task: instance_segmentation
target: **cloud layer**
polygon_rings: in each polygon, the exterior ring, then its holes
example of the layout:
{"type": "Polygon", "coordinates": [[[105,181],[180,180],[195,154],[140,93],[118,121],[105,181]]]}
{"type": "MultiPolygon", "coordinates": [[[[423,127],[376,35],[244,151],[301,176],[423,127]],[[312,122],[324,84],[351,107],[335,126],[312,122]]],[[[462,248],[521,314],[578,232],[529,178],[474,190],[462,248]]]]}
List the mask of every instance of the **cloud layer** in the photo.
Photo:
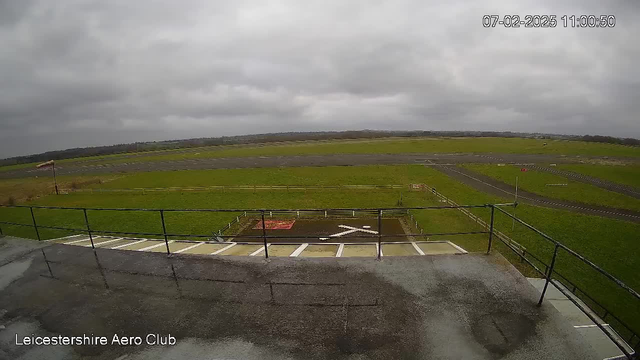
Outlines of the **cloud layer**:
{"type": "Polygon", "coordinates": [[[354,129],[503,130],[640,137],[640,71],[637,65],[640,54],[640,5],[635,1],[534,1],[516,6],[507,1],[450,1],[435,5],[415,0],[372,1],[294,0],[268,1],[194,1],[0,0],[0,157],[75,147],[139,141],[285,131],[334,130],[354,129]],[[614,14],[618,20],[614,29],[571,29],[560,24],[554,29],[482,28],[483,14],[557,14],[614,14]]]}

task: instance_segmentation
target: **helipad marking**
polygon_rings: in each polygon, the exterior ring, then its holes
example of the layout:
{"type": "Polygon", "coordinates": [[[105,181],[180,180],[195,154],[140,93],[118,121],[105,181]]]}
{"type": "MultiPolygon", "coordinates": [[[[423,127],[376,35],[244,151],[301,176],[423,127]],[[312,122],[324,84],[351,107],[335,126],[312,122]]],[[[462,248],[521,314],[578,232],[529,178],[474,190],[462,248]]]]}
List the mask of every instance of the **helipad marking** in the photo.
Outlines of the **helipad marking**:
{"type": "Polygon", "coordinates": [[[91,239],[89,238],[83,238],[85,239],[77,240],[76,240],[68,242],[63,243],[63,244],[68,245],[84,241],[88,241],[91,239]]]}
{"type": "Polygon", "coordinates": [[[416,242],[413,242],[411,243],[417,252],[421,255],[425,255],[425,254],[422,249],[421,249],[417,246],[416,242]]]}
{"type": "Polygon", "coordinates": [[[179,250],[174,252],[175,253],[179,253],[195,248],[204,244],[205,243],[201,242],[196,244],[179,250]]]}
{"type": "Polygon", "coordinates": [[[289,256],[292,257],[296,257],[300,255],[309,245],[308,243],[305,243],[301,245],[289,256]]]}
{"type": "Polygon", "coordinates": [[[358,228],[345,225],[338,225],[339,227],[356,231],[360,231],[369,233],[374,234],[378,234],[378,232],[377,231],[369,230],[362,228],[358,228]]]}
{"type": "Polygon", "coordinates": [[[384,256],[382,251],[383,250],[379,248],[379,244],[376,244],[376,253],[378,253],[379,251],[380,257],[384,256]]]}
{"type": "MultiPolygon", "coordinates": [[[[250,254],[249,256],[255,256],[259,254],[265,250],[265,246],[261,247],[257,250],[250,254]]],[[[271,246],[271,244],[267,244],[267,248],[271,246]]]]}
{"type": "Polygon", "coordinates": [[[147,239],[141,239],[143,240],[134,241],[136,242],[121,245],[117,246],[116,246],[110,249],[117,249],[122,248],[133,245],[141,243],[145,241],[147,241],[147,239]]]}
{"type": "Polygon", "coordinates": [[[237,245],[237,243],[233,243],[214,252],[209,255],[216,255],[222,252],[227,250],[236,245],[237,245]]]}
{"type": "MultiPolygon", "coordinates": [[[[121,240],[123,239],[121,238],[118,238],[114,239],[98,243],[94,243],[94,246],[97,246],[114,242],[121,240]]],[[[86,247],[91,246],[89,245],[85,245],[86,247]]]]}
{"type": "Polygon", "coordinates": [[[355,230],[349,230],[339,233],[335,233],[337,234],[330,235],[330,237],[341,237],[341,236],[356,232],[358,231],[357,229],[355,230]]]}
{"type": "MultiPolygon", "coordinates": [[[[167,244],[163,242],[159,242],[161,243],[157,244],[142,248],[137,250],[138,251],[144,251],[159,247],[164,245],[167,244]]],[[[174,240],[170,240],[172,241],[168,241],[167,243],[170,244],[174,242],[174,240]]]]}
{"type": "Polygon", "coordinates": [[[455,244],[450,241],[447,241],[447,243],[448,243],[455,248],[461,252],[461,253],[465,254],[469,253],[468,252],[459,246],[455,244]]]}
{"type": "Polygon", "coordinates": [[[338,250],[336,254],[336,257],[341,257],[344,249],[344,243],[341,243],[339,246],[338,250]]]}

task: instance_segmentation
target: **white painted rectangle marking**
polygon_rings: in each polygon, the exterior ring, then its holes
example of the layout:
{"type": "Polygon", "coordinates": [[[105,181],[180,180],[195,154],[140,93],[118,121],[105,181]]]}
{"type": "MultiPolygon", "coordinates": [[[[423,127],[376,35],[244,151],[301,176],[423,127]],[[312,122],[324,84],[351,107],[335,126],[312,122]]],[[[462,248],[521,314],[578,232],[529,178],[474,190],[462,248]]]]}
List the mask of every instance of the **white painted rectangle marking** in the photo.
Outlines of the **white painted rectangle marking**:
{"type": "Polygon", "coordinates": [[[309,244],[307,243],[305,243],[301,245],[289,256],[292,257],[296,257],[300,255],[308,246],[309,244]]]}
{"type": "Polygon", "coordinates": [[[205,243],[201,242],[196,244],[179,250],[173,253],[179,253],[187,251],[191,249],[195,248],[204,244],[205,243]]]}
{"type": "Polygon", "coordinates": [[[425,255],[425,254],[421,248],[415,243],[417,242],[413,242],[411,243],[417,252],[421,255],[425,255]]]}
{"type": "Polygon", "coordinates": [[[80,242],[84,241],[88,241],[91,239],[88,237],[83,239],[71,241],[70,242],[66,242],[64,243],[65,245],[69,245],[80,242]]]}
{"type": "Polygon", "coordinates": [[[468,252],[459,246],[449,241],[445,241],[449,244],[461,252],[461,253],[465,254],[469,253],[468,252]]]}
{"type": "MultiPolygon", "coordinates": [[[[260,248],[249,255],[250,256],[255,256],[259,254],[265,250],[265,248],[266,247],[262,246],[260,248]]],[[[271,246],[271,244],[267,244],[267,248],[271,246]]]]}
{"type": "Polygon", "coordinates": [[[236,243],[232,243],[234,244],[229,244],[229,245],[218,250],[210,254],[211,255],[216,255],[224,251],[225,251],[234,246],[238,244],[236,243]]]}
{"type": "Polygon", "coordinates": [[[147,239],[140,239],[142,240],[135,241],[131,243],[121,245],[117,246],[116,246],[110,249],[117,249],[122,248],[133,245],[141,243],[147,241],[147,239]]]}
{"type": "Polygon", "coordinates": [[[344,249],[344,243],[340,243],[338,250],[336,254],[336,257],[341,257],[344,249]]]}
{"type": "MultiPolygon", "coordinates": [[[[114,239],[97,243],[94,242],[94,245],[97,246],[99,245],[111,243],[121,240],[123,238],[118,238],[114,239]]],[[[86,247],[91,246],[89,245],[85,245],[86,247]]]]}
{"type": "MultiPolygon", "coordinates": [[[[144,251],[152,249],[165,245],[165,242],[159,241],[159,244],[155,244],[150,246],[139,249],[136,251],[144,251]]],[[[166,243],[170,244],[174,242],[173,240],[169,241],[166,243]]]]}

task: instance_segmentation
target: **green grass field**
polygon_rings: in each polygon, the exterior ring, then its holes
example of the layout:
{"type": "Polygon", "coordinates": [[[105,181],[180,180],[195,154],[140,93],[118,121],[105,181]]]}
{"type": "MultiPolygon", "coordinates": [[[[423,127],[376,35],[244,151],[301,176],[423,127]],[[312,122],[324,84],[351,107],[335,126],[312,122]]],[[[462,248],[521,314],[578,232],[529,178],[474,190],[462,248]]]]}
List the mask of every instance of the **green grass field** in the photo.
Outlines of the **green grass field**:
{"type": "MultiPolygon", "coordinates": [[[[129,174],[97,186],[108,188],[139,187],[198,186],[226,184],[326,184],[399,184],[426,183],[461,204],[479,204],[503,202],[510,200],[481,193],[430,168],[418,165],[383,166],[185,171],[129,174]]],[[[106,193],[100,194],[78,193],[57,196],[51,195],[29,202],[33,204],[73,207],[162,208],[310,208],[345,207],[395,207],[402,191],[404,206],[442,205],[431,193],[394,189],[395,190],[249,191],[168,192],[148,194],[106,193]]],[[[640,259],[632,255],[640,252],[640,244],[637,240],[640,224],[572,213],[565,211],[522,205],[516,210],[519,217],[582,254],[636,289],[640,289],[640,280],[635,271],[640,265],[640,259]]],[[[611,286],[595,272],[562,253],[558,262],[558,270],[595,297],[615,314],[624,314],[627,321],[640,331],[640,312],[628,310],[637,308],[637,304],[626,294],[611,286]]],[[[88,210],[92,229],[162,233],[158,212],[144,212],[136,213],[88,210]]],[[[228,223],[236,214],[184,213],[166,213],[167,230],[171,233],[198,234],[210,234],[228,223]]],[[[416,217],[426,232],[478,231],[480,227],[456,210],[424,210],[416,213],[416,217]]],[[[553,246],[531,231],[519,225],[511,231],[512,221],[504,215],[497,215],[496,227],[523,245],[532,253],[549,262],[553,246]]],[[[84,220],[81,210],[44,210],[36,209],[35,214],[39,225],[84,228],[84,220]]],[[[453,237],[449,239],[472,251],[483,251],[488,243],[485,235],[469,237],[453,237]]],[[[31,224],[29,209],[0,208],[0,216],[3,220],[31,224]]],[[[3,225],[3,231],[8,234],[34,238],[35,234],[31,228],[3,225]]],[[[526,274],[533,274],[503,246],[496,242],[496,247],[526,274]]],[[[46,238],[68,235],[68,231],[42,230],[41,235],[46,238]]],[[[478,209],[473,212],[489,220],[489,209],[478,209]]]]}
{"type": "Polygon", "coordinates": [[[640,200],[628,196],[613,192],[591,185],[565,178],[565,177],[539,171],[530,170],[526,172],[521,172],[521,166],[499,166],[492,164],[468,164],[463,167],[488,176],[515,187],[516,177],[518,177],[518,188],[524,190],[548,197],[616,208],[635,210],[640,210],[640,200]],[[547,186],[547,184],[569,184],[566,186],[547,186]]]}
{"type": "MultiPolygon", "coordinates": [[[[80,161],[95,160],[94,164],[159,161],[188,159],[234,157],[332,154],[413,153],[504,153],[572,155],[599,156],[608,156],[640,158],[640,148],[620,145],[561,140],[546,140],[515,138],[390,138],[386,139],[372,139],[292,142],[272,144],[222,146],[145,152],[143,156],[133,158],[120,154],[61,160],[62,164],[80,161]]],[[[23,164],[0,167],[0,171],[32,166],[36,164],[23,164]]]]}
{"type": "Polygon", "coordinates": [[[640,166],[628,165],[601,165],[579,164],[564,164],[562,165],[558,165],[558,168],[571,171],[598,178],[634,187],[640,189],[640,166]]]}

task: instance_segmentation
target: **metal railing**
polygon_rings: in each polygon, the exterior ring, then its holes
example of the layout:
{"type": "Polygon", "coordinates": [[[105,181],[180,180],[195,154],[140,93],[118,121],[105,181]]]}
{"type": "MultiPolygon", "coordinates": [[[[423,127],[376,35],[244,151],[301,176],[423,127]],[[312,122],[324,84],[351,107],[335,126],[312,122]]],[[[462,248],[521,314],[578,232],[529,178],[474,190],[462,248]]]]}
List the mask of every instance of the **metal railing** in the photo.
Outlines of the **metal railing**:
{"type": "MultiPolygon", "coordinates": [[[[505,204],[459,205],[447,199],[451,205],[443,206],[376,208],[337,208],[315,209],[159,209],[131,208],[81,208],[46,206],[3,205],[2,207],[29,209],[31,224],[0,221],[0,224],[29,227],[34,229],[37,239],[41,240],[40,229],[61,230],[88,234],[92,249],[96,249],[92,236],[99,234],[158,236],[164,238],[167,254],[171,255],[168,237],[211,238],[211,234],[182,234],[168,232],[165,220],[165,213],[188,212],[232,213],[245,215],[259,216],[262,226],[262,235],[224,235],[222,230],[216,235],[222,239],[243,238],[263,241],[265,259],[269,257],[269,239],[297,239],[296,244],[300,244],[299,239],[318,239],[318,235],[270,235],[266,226],[265,217],[297,214],[323,216],[335,215],[344,216],[360,214],[376,217],[378,226],[378,233],[370,235],[349,235],[350,238],[374,240],[360,244],[377,244],[377,258],[380,259],[385,238],[417,238],[433,236],[488,234],[487,254],[491,252],[494,237],[498,239],[546,280],[537,305],[542,305],[549,283],[565,294],[569,288],[575,294],[580,290],[581,296],[587,298],[606,312],[601,318],[611,317],[631,335],[625,342],[637,349],[640,345],[640,337],[631,327],[564,276],[556,271],[558,251],[564,251],[604,276],[613,284],[629,293],[636,301],[640,300],[640,294],[630,287],[588,259],[501,208],[505,206],[517,206],[513,203],[505,204]],[[489,231],[478,231],[426,233],[421,229],[420,233],[383,234],[383,216],[410,215],[412,220],[417,222],[410,212],[420,210],[438,210],[440,209],[458,209],[489,231]],[[87,211],[152,212],[157,213],[162,227],[162,233],[95,230],[91,228],[87,211]],[[542,260],[495,228],[495,218],[496,210],[538,234],[554,245],[554,252],[549,264],[542,260]],[[49,209],[81,211],[84,218],[85,228],[76,228],[39,225],[33,209],[49,209]],[[488,223],[471,213],[470,209],[490,208],[490,219],[488,223]],[[533,263],[531,259],[542,265],[544,270],[533,263]],[[562,284],[553,280],[554,276],[561,279],[562,284]],[[567,284],[566,289],[562,283],[567,284]]],[[[606,327],[579,302],[571,296],[564,294],[577,306],[611,339],[629,359],[634,359],[636,352],[628,350],[619,340],[618,334],[606,327]]],[[[240,222],[240,216],[236,215],[236,222],[240,222]]],[[[284,241],[277,244],[292,244],[284,241]]],[[[231,228],[232,222],[224,230],[231,228]]],[[[432,193],[439,195],[433,188],[432,193]]],[[[0,235],[4,234],[0,226],[0,235]]]]}
{"type": "MultiPolygon", "coordinates": [[[[173,237],[210,239],[213,237],[223,239],[242,239],[263,240],[265,258],[269,258],[268,247],[270,239],[296,239],[298,242],[278,241],[278,244],[298,244],[300,239],[318,239],[318,235],[270,235],[267,231],[265,217],[289,215],[295,214],[299,216],[357,216],[371,216],[377,218],[378,228],[378,234],[364,235],[350,235],[349,238],[356,239],[369,239],[374,240],[369,242],[357,242],[361,244],[377,244],[377,258],[380,259],[382,251],[383,239],[387,238],[417,238],[433,236],[443,236],[489,234],[487,231],[475,231],[418,233],[383,234],[382,221],[383,216],[398,216],[405,215],[411,210],[427,210],[471,208],[492,208],[493,204],[475,205],[438,206],[391,208],[335,208],[313,209],[157,209],[135,208],[85,208],[46,206],[4,205],[0,207],[29,209],[32,223],[28,224],[4,221],[0,221],[0,224],[28,227],[33,227],[37,240],[42,240],[39,229],[58,230],[86,234],[89,236],[91,247],[95,249],[95,245],[93,241],[94,235],[125,235],[156,236],[164,239],[167,252],[170,256],[169,238],[173,237]],[[225,213],[259,216],[262,226],[262,235],[244,235],[240,234],[224,235],[222,229],[212,234],[192,234],[172,233],[166,230],[165,214],[169,212],[176,213],[194,212],[225,213]],[[141,232],[106,230],[96,230],[91,227],[87,211],[151,212],[157,213],[162,227],[162,233],[152,232],[141,232]],[[85,228],[75,228],[56,226],[39,225],[33,209],[67,210],[82,211],[85,228]]],[[[236,215],[234,219],[223,229],[227,230],[240,220],[240,215],[236,215]]],[[[393,243],[401,243],[401,241],[393,241],[393,243]]],[[[0,235],[2,231],[0,226],[0,235]]]]}
{"type": "MultiPolygon", "coordinates": [[[[640,336],[625,322],[615,315],[594,298],[556,270],[559,252],[563,251],[602,275],[613,284],[627,293],[639,304],[634,309],[640,308],[640,294],[636,291],[585,257],[561,243],[555,240],[548,235],[506,211],[498,206],[493,206],[491,211],[496,210],[539,235],[555,247],[549,264],[522,248],[516,248],[510,243],[503,241],[503,243],[545,279],[545,283],[538,302],[538,306],[542,305],[549,284],[553,285],[586,315],[603,333],[609,337],[628,359],[636,359],[637,350],[640,346],[640,336]],[[618,330],[624,330],[630,337],[624,338],[603,323],[608,317],[615,319],[618,330]],[[596,313],[597,317],[590,313],[593,309],[575,298],[587,298],[592,303],[604,310],[603,316],[596,313]],[[527,255],[544,266],[544,271],[534,264],[527,255]],[[561,280],[559,282],[553,280],[554,275],[561,280]],[[624,345],[630,345],[630,349],[624,345]]],[[[491,233],[496,232],[493,228],[494,217],[492,213],[491,221],[492,225],[491,233]]]]}
{"type": "Polygon", "coordinates": [[[106,188],[64,189],[64,192],[110,193],[119,192],[144,194],[158,192],[178,192],[215,191],[234,191],[238,190],[255,191],[260,191],[265,190],[272,191],[276,190],[285,191],[308,190],[380,190],[403,189],[412,190],[411,186],[407,185],[401,185],[394,184],[390,185],[216,185],[203,187],[201,186],[177,187],[138,188],[106,188]]]}

